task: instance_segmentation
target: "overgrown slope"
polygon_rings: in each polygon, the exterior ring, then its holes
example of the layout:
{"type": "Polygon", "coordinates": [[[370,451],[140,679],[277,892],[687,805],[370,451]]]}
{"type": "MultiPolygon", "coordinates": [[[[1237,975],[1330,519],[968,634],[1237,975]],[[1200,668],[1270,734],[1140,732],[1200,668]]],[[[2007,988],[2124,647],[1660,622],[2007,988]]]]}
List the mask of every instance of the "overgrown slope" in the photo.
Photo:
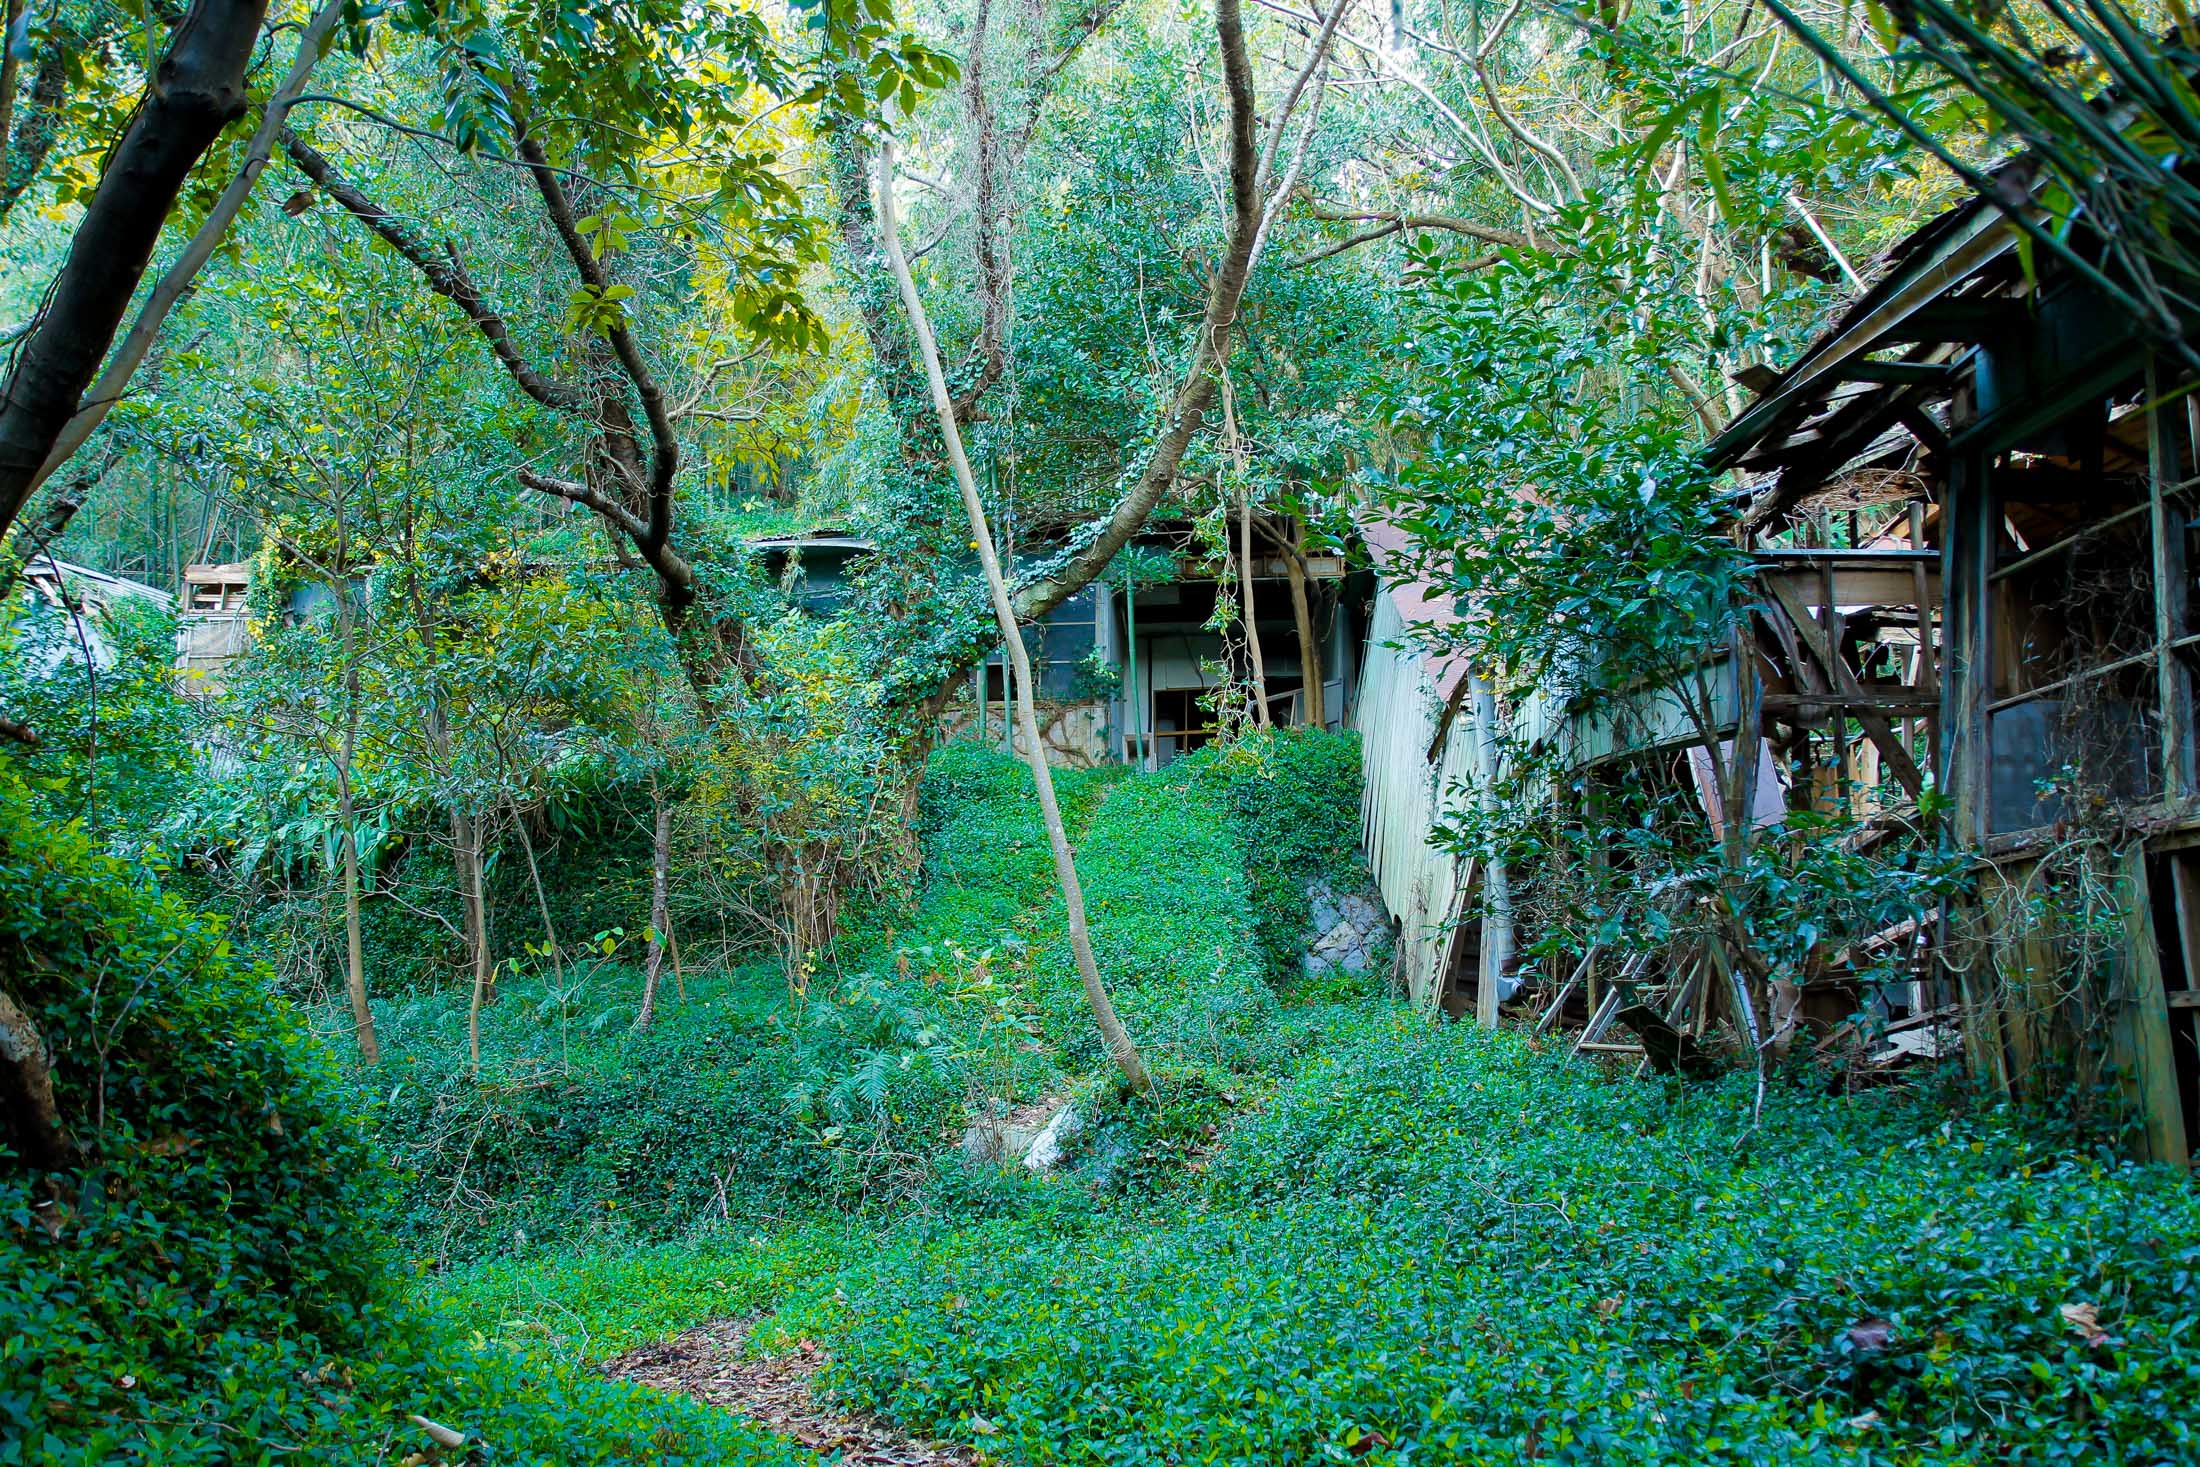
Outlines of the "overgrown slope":
{"type": "Polygon", "coordinates": [[[0,983],[10,1001],[8,1123],[0,1150],[0,1463],[391,1461],[433,1445],[414,1413],[467,1433],[483,1463],[786,1461],[783,1445],[727,1417],[467,1342],[458,1325],[423,1312],[394,1275],[383,1239],[383,1172],[326,1053],[259,974],[239,967],[215,924],[160,891],[154,879],[94,850],[79,829],[41,822],[16,775],[0,769],[0,983]],[[50,1059],[58,1130],[36,1126],[20,1056],[34,1046],[50,1059]]]}
{"type": "Polygon", "coordinates": [[[1172,1462],[1939,1463],[2192,1461],[2200,1451],[2200,1200],[2181,1176],[2044,1154],[1994,1116],[1956,1117],[1923,1100],[1883,1096],[1844,1102],[1783,1087],[1753,1130],[1746,1086],[1677,1089],[1608,1081],[1511,1036],[1376,1015],[1303,1067],[1272,1109],[1235,1130],[1197,1193],[1157,1213],[1044,1213],[978,1227],[909,1228],[836,1278],[783,1325],[834,1341],[833,1379],[853,1404],[1032,1463],[1172,1462]]]}
{"type": "Polygon", "coordinates": [[[1321,1007],[1286,1004],[1304,942],[1309,882],[1357,883],[1357,744],[1348,736],[1286,732],[1144,775],[1117,769],[1063,772],[1058,780],[1079,856],[1101,969],[1169,1098],[1159,1113],[1123,1109],[1069,955],[1063,910],[1027,769],[995,749],[958,743],[932,757],[918,815],[926,867],[921,888],[856,912],[799,997],[769,966],[687,976],[685,991],[664,993],[653,1031],[632,1031],[640,975],[617,956],[568,964],[562,985],[543,973],[509,977],[485,1021],[482,1075],[468,1073],[463,992],[426,993],[381,1006],[385,1064],[357,1081],[376,1112],[378,1141],[403,1173],[403,1228],[420,1255],[446,1262],[615,1237],[662,1241],[763,1213],[974,1204],[955,1147],[966,1126],[988,1108],[1084,1094],[1095,1121],[1086,1138],[1127,1162],[1115,1180],[1154,1176],[1197,1149],[1250,1093],[1274,1082],[1320,1021],[1321,1007]]]}

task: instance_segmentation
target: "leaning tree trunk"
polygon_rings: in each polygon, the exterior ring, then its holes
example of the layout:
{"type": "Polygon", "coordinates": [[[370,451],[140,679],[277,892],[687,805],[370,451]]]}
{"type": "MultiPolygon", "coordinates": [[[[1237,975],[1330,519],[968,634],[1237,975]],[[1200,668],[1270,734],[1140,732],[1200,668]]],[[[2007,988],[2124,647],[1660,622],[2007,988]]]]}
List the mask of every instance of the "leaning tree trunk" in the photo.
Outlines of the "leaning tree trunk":
{"type": "Polygon", "coordinates": [[[943,437],[969,522],[1014,676],[1016,715],[1033,775],[1066,910],[1071,944],[1082,983],[1107,1047],[1135,1092],[1150,1093],[1153,1086],[1135,1043],[1119,1019],[1098,971],[1091,945],[1080,881],[1058,804],[1037,721],[1030,659],[1019,629],[989,525],[963,447],[934,337],[898,241],[892,198],[892,149],[889,144],[880,154],[879,205],[881,239],[919,349],[943,437]]]}
{"type": "Polygon", "coordinates": [[[511,802],[508,808],[527,863],[531,885],[537,900],[538,912],[543,926],[545,947],[551,962],[554,981],[561,993],[565,987],[562,954],[532,840],[516,803],[511,802]]]}
{"type": "Polygon", "coordinates": [[[138,110],[112,151],[32,333],[23,343],[0,397],[0,534],[15,522],[50,452],[94,378],[147,267],[164,224],[193,167],[229,123],[247,110],[246,71],[265,16],[265,0],[198,0],[175,31],[173,42],[149,80],[138,110]]]}

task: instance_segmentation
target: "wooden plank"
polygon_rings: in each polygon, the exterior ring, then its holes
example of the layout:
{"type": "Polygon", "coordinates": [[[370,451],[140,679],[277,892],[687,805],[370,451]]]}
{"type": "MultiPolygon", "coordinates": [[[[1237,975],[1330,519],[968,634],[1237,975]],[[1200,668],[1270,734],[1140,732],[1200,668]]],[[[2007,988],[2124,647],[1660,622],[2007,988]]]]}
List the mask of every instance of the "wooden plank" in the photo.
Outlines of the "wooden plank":
{"type": "Polygon", "coordinates": [[[2109,1040],[2111,1061],[2119,1068],[2126,1093],[2134,1102],[2142,1121],[2147,1158],[2183,1167],[2189,1165],[2188,1141],[2185,1134],[2157,939],[2153,924],[2144,843],[2129,844],[2121,860],[2125,947],[2125,993],[2112,1018],[2109,1040]]]}
{"type": "MultiPolygon", "coordinates": [[[[1798,636],[1844,697],[1860,697],[1863,691],[1837,650],[1829,645],[1826,632],[1802,606],[1793,592],[1773,581],[1767,585],[1798,636]]],[[[1850,710],[1879,749],[1882,758],[1912,799],[1923,789],[1921,775],[1916,763],[1896,738],[1886,717],[1870,708],[1851,703],[1850,710]]]]}
{"type": "MultiPolygon", "coordinates": [[[[2158,405],[2147,408],[2147,437],[2156,657],[2164,798],[2172,804],[2195,793],[2191,736],[2193,711],[2189,678],[2173,650],[2187,630],[2183,598],[2188,592],[2184,548],[2184,515],[2171,516],[2164,490],[2178,478],[2179,456],[2171,439],[2171,414],[2158,405]]],[[[2147,403],[2157,404],[2162,393],[2157,364],[2150,360],[2146,376],[2147,403]]]]}
{"type": "Polygon", "coordinates": [[[1841,371],[1845,379],[1886,384],[1935,384],[1946,381],[1953,372],[1949,363],[1897,361],[1893,362],[1862,361],[1849,364],[1841,371]]]}
{"type": "Polygon", "coordinates": [[[1599,1037],[1608,1030],[1622,1003],[1620,992],[1616,986],[1607,991],[1602,1002],[1585,1027],[1572,1052],[1577,1055],[1582,1052],[1584,1046],[1596,1042],[1599,1037]]]}
{"type": "MultiPolygon", "coordinates": [[[[2200,929],[2200,863],[2187,853],[2179,851],[2167,854],[2166,858],[2172,878],[2174,906],[2178,922],[2183,970],[2179,982],[2171,983],[2165,972],[2165,987],[2172,990],[2181,989],[2200,990],[2200,929]]],[[[2161,851],[2159,842],[2149,842],[2153,849],[2161,851]]]]}
{"type": "MultiPolygon", "coordinates": [[[[1913,569],[1913,600],[1918,616],[1918,639],[1919,659],[1914,681],[1920,692],[1937,691],[1938,677],[1933,647],[1933,613],[1938,577],[1936,572],[1929,581],[1925,567],[1921,563],[1913,569]]],[[[1911,547],[1922,550],[1924,539],[1924,508],[1922,502],[1912,501],[1907,508],[1907,529],[1911,547]]]]}
{"type": "Polygon", "coordinates": [[[1601,944],[1591,944],[1568,978],[1561,986],[1556,996],[1537,1024],[1534,1032],[1540,1034],[1550,1029],[1556,1022],[1573,990],[1589,973],[1601,949],[1601,944]]]}
{"type": "Polygon", "coordinates": [[[1936,454],[1944,454],[1948,447],[1947,435],[1920,404],[1909,404],[1897,412],[1897,419],[1918,441],[1927,451],[1936,454]]]}
{"type": "Polygon", "coordinates": [[[1991,765],[1987,711],[1993,688],[1990,577],[2000,519],[1989,468],[1981,454],[1962,454],[1952,466],[1942,518],[1945,672],[1940,732],[1944,786],[1954,801],[1954,836],[1959,847],[1982,849],[1989,824],[1987,795],[1991,765]]]}
{"type": "Polygon", "coordinates": [[[1760,579],[1778,578],[1800,593],[1817,594],[1821,586],[1821,569],[1832,569],[1835,603],[1844,607],[1906,606],[1918,602],[1919,586],[1937,583],[1938,568],[1927,565],[1924,559],[1904,557],[1904,561],[1883,565],[1855,565],[1837,561],[1811,566],[1788,564],[1763,565],[1757,572],[1760,579]]]}
{"type": "Polygon", "coordinates": [[[1917,716],[1937,709],[1937,697],[1917,692],[1880,692],[1874,685],[1857,695],[1847,695],[1826,691],[1799,693],[1766,693],[1763,703],[1767,711],[1821,717],[1838,709],[1863,707],[1894,715],[1917,716]]]}

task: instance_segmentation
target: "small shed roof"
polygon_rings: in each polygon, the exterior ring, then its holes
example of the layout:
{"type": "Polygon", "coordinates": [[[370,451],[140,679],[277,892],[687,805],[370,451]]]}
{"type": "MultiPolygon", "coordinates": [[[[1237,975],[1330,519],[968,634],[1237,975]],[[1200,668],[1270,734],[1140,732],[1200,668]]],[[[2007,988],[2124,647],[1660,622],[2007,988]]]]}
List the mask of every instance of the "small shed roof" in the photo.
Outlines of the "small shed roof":
{"type": "Polygon", "coordinates": [[[40,553],[33,559],[24,571],[26,581],[42,594],[50,595],[57,582],[72,584],[80,591],[103,603],[119,599],[139,601],[164,607],[173,605],[173,596],[152,586],[40,553]]]}

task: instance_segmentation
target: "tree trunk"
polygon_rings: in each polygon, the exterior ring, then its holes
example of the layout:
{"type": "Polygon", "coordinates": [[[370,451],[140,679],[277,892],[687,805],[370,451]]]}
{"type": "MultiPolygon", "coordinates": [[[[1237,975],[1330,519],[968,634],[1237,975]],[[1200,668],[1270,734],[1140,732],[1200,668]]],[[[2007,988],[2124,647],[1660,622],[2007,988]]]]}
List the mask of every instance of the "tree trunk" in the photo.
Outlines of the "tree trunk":
{"type": "Polygon", "coordinates": [[[338,779],[339,817],[342,829],[343,878],[346,939],[346,988],[355,1025],[356,1038],[362,1062],[370,1068],[379,1063],[379,1051],[364,970],[360,912],[360,879],[352,793],[348,769],[338,779]]]}
{"type": "Polygon", "coordinates": [[[1326,727],[1324,673],[1320,649],[1315,636],[1309,598],[1304,553],[1304,532],[1301,526],[1295,529],[1292,543],[1280,547],[1288,579],[1297,639],[1300,650],[1302,691],[1301,703],[1305,724],[1316,729],[1326,727]]]}
{"type": "Polygon", "coordinates": [[[1249,489],[1241,478],[1239,486],[1239,574],[1242,618],[1250,667],[1256,726],[1266,729],[1272,725],[1268,699],[1264,660],[1255,618],[1254,597],[1254,570],[1251,501],[1249,489]]]}
{"type": "Polygon", "coordinates": [[[15,1148],[33,1167],[52,1169],[63,1165],[74,1147],[55,1100],[50,1056],[34,1020],[4,991],[0,991],[0,1103],[4,1103],[7,1126],[15,1148]]]}
{"type": "Polygon", "coordinates": [[[1083,986],[1105,1043],[1134,1091],[1150,1095],[1153,1085],[1134,1042],[1121,1023],[1098,972],[1090,940],[1080,882],[1056,796],[1037,721],[1030,659],[1019,629],[989,525],[961,441],[954,408],[930,326],[898,242],[893,205],[892,147],[881,150],[879,199],[880,237],[918,347],[942,434],[984,572],[996,618],[1013,672],[1017,720],[1022,732],[1064,901],[1072,947],[1083,986]]]}
{"type": "Polygon", "coordinates": [[[95,375],[146,269],[163,226],[192,168],[228,124],[247,109],[246,70],[265,15],[265,0],[196,0],[146,87],[139,109],[117,145],[75,231],[67,259],[52,286],[37,326],[23,344],[0,398],[0,534],[13,524],[53,447],[95,375]]]}
{"type": "Polygon", "coordinates": [[[668,881],[671,838],[671,810],[654,778],[651,783],[654,814],[651,885],[651,913],[644,987],[640,1007],[633,1027],[638,1031],[650,1028],[653,1022],[656,997],[667,945],[668,917],[668,881]]]}
{"type": "MultiPolygon", "coordinates": [[[[1516,949],[1516,933],[1508,866],[1501,858],[1486,862],[1483,878],[1484,905],[1477,993],[1477,1019],[1481,1026],[1495,1028],[1498,1022],[1501,986],[1516,949]]],[[[1496,782],[1499,775],[1496,698],[1492,687],[1478,674],[1470,674],[1471,702],[1475,741],[1474,756],[1478,800],[1485,813],[1495,812],[1498,801],[1496,782]]]]}
{"type": "Polygon", "coordinates": [[[511,812],[529,870],[531,885],[537,899],[538,910],[543,926],[545,943],[557,986],[562,990],[564,986],[562,955],[532,841],[515,804],[511,812]]]}
{"type": "Polygon", "coordinates": [[[0,16],[0,179],[6,179],[13,121],[13,112],[18,86],[19,57],[14,43],[16,27],[27,5],[27,0],[9,0],[0,16]]]}
{"type": "Polygon", "coordinates": [[[468,1021],[469,1058],[472,1071],[480,1073],[480,1019],[482,1008],[494,998],[480,841],[480,820],[474,815],[454,810],[451,819],[465,909],[467,940],[471,955],[472,987],[468,1021]]]}
{"type": "Polygon", "coordinates": [[[67,103],[70,49],[76,37],[58,25],[46,40],[21,116],[11,114],[5,151],[4,167],[0,167],[0,223],[5,221],[19,199],[36,180],[59,134],[62,114],[67,103]]]}
{"type": "Polygon", "coordinates": [[[341,818],[346,822],[343,844],[344,868],[344,896],[347,950],[347,992],[354,1019],[357,1043],[363,1063],[371,1068],[379,1063],[379,1050],[364,972],[360,912],[360,884],[355,833],[348,827],[351,817],[347,797],[342,803],[346,808],[341,818]]]}
{"type": "MultiPolygon", "coordinates": [[[[356,614],[348,586],[340,579],[334,584],[345,664],[346,721],[337,770],[338,815],[342,834],[346,949],[346,989],[354,1019],[356,1038],[363,1064],[371,1068],[379,1063],[379,1051],[365,978],[360,920],[360,886],[353,779],[360,713],[359,656],[356,644],[356,614]]],[[[338,513],[339,575],[346,560],[341,512],[338,513]]]]}

